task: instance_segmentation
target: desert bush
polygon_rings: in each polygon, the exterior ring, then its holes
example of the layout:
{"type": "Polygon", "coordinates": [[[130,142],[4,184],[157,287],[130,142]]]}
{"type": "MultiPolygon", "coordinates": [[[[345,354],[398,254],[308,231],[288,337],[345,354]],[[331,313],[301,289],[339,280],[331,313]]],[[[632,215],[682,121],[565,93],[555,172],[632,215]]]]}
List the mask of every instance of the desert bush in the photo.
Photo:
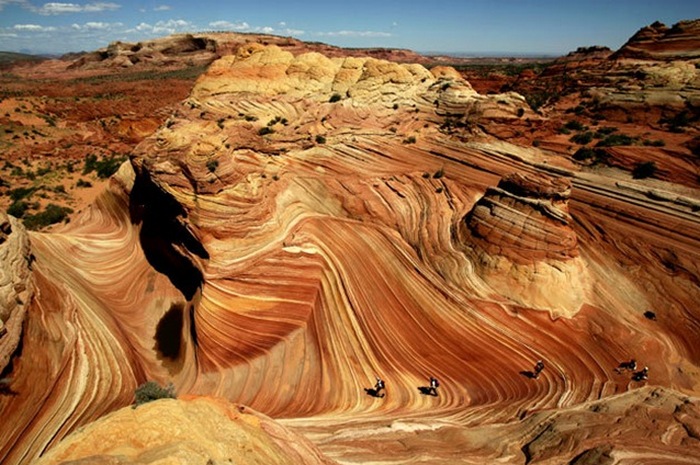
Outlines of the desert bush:
{"type": "Polygon", "coordinates": [[[81,178],[80,180],[79,178],[76,184],[77,187],[83,187],[87,188],[88,187],[92,187],[92,186],[91,182],[87,181],[86,181],[81,178]]]}
{"type": "Polygon", "coordinates": [[[134,409],[138,406],[155,400],[169,398],[176,398],[175,389],[173,383],[168,383],[166,386],[162,387],[155,381],[147,381],[136,388],[135,393],[134,409]]]}
{"type": "Polygon", "coordinates": [[[660,139],[654,140],[646,140],[646,139],[642,142],[644,146],[662,147],[665,146],[665,141],[660,139]]]}
{"type": "Polygon", "coordinates": [[[337,102],[341,100],[341,95],[337,93],[335,93],[330,97],[329,102],[332,103],[337,102]]]}
{"type": "Polygon", "coordinates": [[[595,145],[598,147],[623,146],[633,145],[635,138],[629,136],[624,134],[611,134],[606,137],[600,141],[595,145]]]}
{"type": "Polygon", "coordinates": [[[416,137],[414,136],[410,136],[405,139],[404,139],[403,143],[406,144],[412,144],[416,143],[416,137]]]}
{"type": "Polygon", "coordinates": [[[590,131],[587,131],[576,134],[570,138],[570,141],[581,145],[585,145],[591,142],[593,138],[593,133],[590,131]]]}
{"type": "Polygon", "coordinates": [[[587,127],[577,120],[572,120],[567,122],[564,126],[566,128],[570,130],[578,131],[582,131],[586,129],[587,129],[587,127]]]}
{"type": "Polygon", "coordinates": [[[581,147],[573,156],[573,159],[577,161],[584,162],[589,162],[592,164],[605,163],[609,156],[604,150],[600,149],[593,149],[585,147],[581,147]]]}
{"type": "Polygon", "coordinates": [[[271,127],[267,126],[266,126],[259,129],[258,134],[262,136],[274,133],[274,131],[271,127]]]}
{"type": "Polygon", "coordinates": [[[632,175],[634,179],[642,179],[654,176],[657,170],[656,164],[652,161],[647,162],[638,163],[632,171],[632,175]]]}
{"type": "Polygon", "coordinates": [[[326,143],[326,139],[324,136],[320,135],[316,135],[315,139],[316,143],[320,144],[324,144],[326,143]]]}
{"type": "Polygon", "coordinates": [[[52,224],[58,223],[65,220],[73,210],[68,207],[64,207],[53,204],[48,204],[43,212],[27,216],[24,219],[24,224],[28,229],[37,230],[52,224]]]}
{"type": "Polygon", "coordinates": [[[15,201],[9,206],[7,210],[7,214],[11,215],[17,218],[22,218],[29,207],[28,202],[24,201],[15,201]]]}
{"type": "Polygon", "coordinates": [[[21,187],[19,188],[12,189],[8,191],[9,197],[15,202],[21,200],[30,196],[37,189],[33,187],[21,187]]]}
{"type": "Polygon", "coordinates": [[[219,163],[218,160],[209,160],[208,162],[207,160],[206,166],[209,172],[215,172],[218,167],[219,163]]]}

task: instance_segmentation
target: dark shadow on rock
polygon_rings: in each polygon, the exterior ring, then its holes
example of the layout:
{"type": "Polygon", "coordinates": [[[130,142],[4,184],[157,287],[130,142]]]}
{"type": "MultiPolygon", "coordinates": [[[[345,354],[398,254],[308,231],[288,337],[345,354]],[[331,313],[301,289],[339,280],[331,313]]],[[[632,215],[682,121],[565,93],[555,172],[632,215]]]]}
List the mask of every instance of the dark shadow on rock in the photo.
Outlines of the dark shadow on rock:
{"type": "Polygon", "coordinates": [[[141,223],[140,242],[146,258],[153,268],[167,276],[175,287],[179,289],[189,302],[203,284],[203,275],[185,251],[204,259],[208,259],[210,255],[182,220],[187,217],[185,210],[173,197],[158,187],[151,179],[149,174],[145,171],[137,174],[130,196],[129,210],[132,223],[141,223]]]}
{"type": "Polygon", "coordinates": [[[537,379],[538,377],[534,372],[530,371],[520,371],[519,373],[523,376],[524,376],[531,379],[537,379]]]}
{"type": "Polygon", "coordinates": [[[654,312],[650,311],[645,311],[644,313],[644,317],[650,320],[655,321],[656,319],[656,315],[654,312]]]}
{"type": "Polygon", "coordinates": [[[376,390],[372,388],[364,388],[364,389],[368,396],[369,395],[376,398],[383,398],[385,395],[385,393],[378,394],[380,393],[376,390]]]}
{"type": "Polygon", "coordinates": [[[417,388],[421,393],[423,395],[428,395],[437,397],[438,396],[436,391],[433,390],[429,387],[425,386],[421,386],[417,388]]]}

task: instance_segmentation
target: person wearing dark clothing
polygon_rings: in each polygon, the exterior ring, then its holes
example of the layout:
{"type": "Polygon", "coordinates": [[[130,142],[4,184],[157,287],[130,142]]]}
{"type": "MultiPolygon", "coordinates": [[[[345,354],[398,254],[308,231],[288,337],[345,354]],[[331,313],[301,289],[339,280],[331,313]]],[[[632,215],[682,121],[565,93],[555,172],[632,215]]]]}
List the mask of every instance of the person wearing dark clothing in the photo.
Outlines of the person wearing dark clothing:
{"type": "Polygon", "coordinates": [[[633,373],[632,379],[635,381],[644,381],[648,379],[648,373],[649,369],[645,366],[642,370],[633,373]]]}
{"type": "Polygon", "coordinates": [[[386,389],[385,388],[385,385],[383,380],[378,377],[376,377],[376,381],[377,380],[374,388],[377,394],[382,390],[386,389]]]}
{"type": "Polygon", "coordinates": [[[621,373],[623,371],[633,371],[637,369],[637,364],[635,359],[632,359],[628,362],[621,362],[615,370],[617,373],[621,373]]]}
{"type": "Polygon", "coordinates": [[[535,379],[539,377],[540,372],[544,369],[545,366],[542,360],[538,360],[534,367],[533,376],[535,379]]]}
{"type": "Polygon", "coordinates": [[[435,378],[430,376],[430,380],[429,391],[428,391],[431,395],[438,396],[437,391],[438,386],[439,388],[439,381],[435,378]]]}

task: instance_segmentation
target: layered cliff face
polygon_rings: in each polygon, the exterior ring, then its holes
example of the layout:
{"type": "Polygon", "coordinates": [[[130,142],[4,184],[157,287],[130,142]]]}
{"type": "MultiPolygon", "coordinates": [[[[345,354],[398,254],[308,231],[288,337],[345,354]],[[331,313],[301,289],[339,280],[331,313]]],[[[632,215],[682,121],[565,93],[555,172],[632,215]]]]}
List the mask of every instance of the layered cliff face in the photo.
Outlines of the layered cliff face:
{"type": "MultiPolygon", "coordinates": [[[[553,463],[568,463],[588,449],[612,443],[615,453],[636,460],[645,455],[624,409],[591,441],[557,440],[526,448],[540,434],[530,414],[544,410],[540,419],[564,410],[569,415],[562,427],[569,428],[589,413],[590,401],[612,402],[646,384],[612,369],[631,357],[650,367],[649,383],[668,387],[658,395],[672,403],[685,391],[692,406],[700,389],[700,354],[697,343],[700,251],[697,211],[668,185],[657,186],[657,196],[641,182],[619,183],[604,172],[573,172],[569,160],[486,138],[479,132],[484,120],[517,121],[528,110],[518,94],[481,96],[449,68],[432,69],[362,58],[330,58],[314,53],[295,56],[278,48],[249,45],[213,64],[184,102],[154,135],[140,144],[92,208],[54,234],[32,234],[37,295],[29,309],[21,353],[12,366],[12,397],[0,396],[0,411],[6,421],[0,446],[0,462],[29,463],[42,454],[71,449],[57,443],[67,434],[132,401],[134,388],[147,379],[172,380],[181,394],[215,395],[250,406],[309,438],[328,457],[342,462],[435,463],[523,462],[537,455],[553,463]],[[534,276],[516,292],[496,279],[501,269],[506,279],[534,276]],[[384,398],[366,394],[378,375],[387,382],[384,398]],[[442,381],[436,397],[424,389],[431,375],[442,381]],[[537,379],[529,370],[538,358],[547,366],[537,379]]],[[[665,457],[681,457],[676,439],[697,448],[691,433],[683,437],[673,412],[662,410],[657,417],[676,432],[671,441],[660,433],[643,439],[665,457]]],[[[632,396],[628,403],[645,409],[643,397],[632,396]]],[[[164,417],[178,403],[163,401],[164,417]]]]}
{"type": "Polygon", "coordinates": [[[700,58],[700,18],[695,20],[681,21],[670,28],[662,23],[656,22],[641,29],[629,39],[615,55],[617,57],[644,59],[666,60],[700,58]]]}
{"type": "Polygon", "coordinates": [[[571,181],[565,177],[553,178],[541,175],[513,173],[505,176],[499,181],[498,186],[487,189],[485,194],[474,206],[465,218],[466,233],[463,240],[470,245],[472,256],[482,275],[501,295],[507,296],[524,306],[551,310],[554,315],[574,316],[584,302],[588,279],[585,264],[580,260],[576,234],[572,226],[567,203],[571,194],[571,181]]]}
{"type": "MultiPolygon", "coordinates": [[[[26,313],[34,292],[34,281],[31,272],[31,265],[33,258],[30,251],[29,237],[22,223],[0,211],[0,277],[0,373],[7,373],[11,359],[19,347],[26,313]]],[[[3,379],[0,388],[7,389],[10,379],[3,379]]]]}

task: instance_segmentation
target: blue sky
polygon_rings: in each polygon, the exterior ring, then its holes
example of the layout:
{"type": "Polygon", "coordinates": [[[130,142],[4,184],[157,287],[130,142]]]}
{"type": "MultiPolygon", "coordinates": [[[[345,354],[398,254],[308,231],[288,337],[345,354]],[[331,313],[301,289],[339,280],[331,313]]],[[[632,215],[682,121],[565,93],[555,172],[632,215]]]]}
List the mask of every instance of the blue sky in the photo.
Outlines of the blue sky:
{"type": "Polygon", "coordinates": [[[46,2],[31,0],[0,0],[0,50],[36,53],[61,53],[102,48],[117,40],[134,42],[179,32],[195,32],[209,30],[226,30],[246,32],[263,32],[350,47],[401,47],[418,51],[517,54],[564,54],[580,46],[603,45],[617,49],[638,29],[657,20],[670,25],[680,20],[700,18],[700,0],[538,0],[445,0],[437,2],[410,0],[360,0],[337,2],[330,0],[311,0],[302,2],[269,0],[256,1],[162,0],[126,0],[46,2]]]}

